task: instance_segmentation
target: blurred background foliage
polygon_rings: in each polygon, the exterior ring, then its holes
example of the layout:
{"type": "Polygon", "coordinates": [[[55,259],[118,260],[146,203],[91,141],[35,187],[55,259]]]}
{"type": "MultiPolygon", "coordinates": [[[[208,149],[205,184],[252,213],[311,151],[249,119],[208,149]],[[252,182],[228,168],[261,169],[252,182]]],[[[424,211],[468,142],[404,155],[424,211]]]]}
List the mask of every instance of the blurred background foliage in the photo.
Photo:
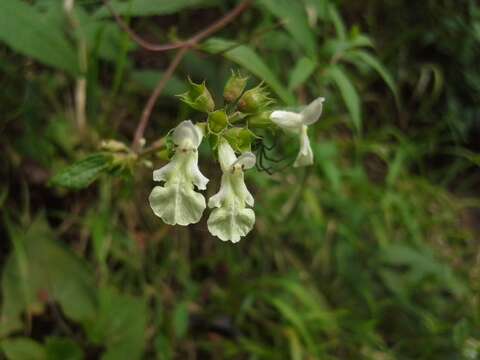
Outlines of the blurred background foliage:
{"type": "MultiPolygon", "coordinates": [[[[0,176],[2,296],[0,348],[7,359],[334,359],[480,359],[479,255],[480,115],[480,6],[473,0],[400,1],[258,0],[229,26],[188,53],[159,100],[146,135],[147,145],[162,137],[181,120],[195,115],[172,96],[185,90],[187,76],[206,82],[218,99],[232,68],[268,84],[279,106],[298,106],[322,95],[327,99],[322,120],[310,130],[316,159],[315,166],[298,172],[282,165],[295,156],[296,145],[287,138],[268,151],[268,158],[283,158],[280,163],[265,159],[273,174],[253,170],[247,175],[256,199],[257,226],[250,236],[234,246],[209,236],[204,222],[187,228],[166,226],[152,214],[146,200],[152,187],[151,170],[133,159],[132,172],[116,170],[111,157],[97,151],[103,138],[129,143],[146,100],[173,54],[144,51],[128,38],[99,0],[77,0],[70,12],[60,0],[1,0],[0,5],[0,176]],[[78,167],[68,175],[72,191],[50,183],[52,176],[72,162],[78,167]]],[[[150,41],[165,42],[185,38],[213,22],[238,2],[223,0],[113,0],[112,5],[137,32],[150,41]]],[[[218,164],[204,159],[201,167],[211,179],[219,179],[218,164]]],[[[154,156],[150,159],[158,168],[164,161],[154,156]]]]}

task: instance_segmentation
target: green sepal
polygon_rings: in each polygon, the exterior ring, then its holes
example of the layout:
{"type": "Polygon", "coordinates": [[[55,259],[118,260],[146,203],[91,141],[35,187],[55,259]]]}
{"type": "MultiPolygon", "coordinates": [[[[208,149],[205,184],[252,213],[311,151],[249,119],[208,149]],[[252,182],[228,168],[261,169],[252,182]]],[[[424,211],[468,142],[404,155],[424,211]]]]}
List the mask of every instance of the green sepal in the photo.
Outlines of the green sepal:
{"type": "Polygon", "coordinates": [[[238,111],[237,111],[232,114],[231,114],[229,118],[229,122],[232,124],[239,122],[246,118],[248,115],[238,111]]]}
{"type": "Polygon", "coordinates": [[[254,113],[266,110],[267,107],[273,103],[273,100],[269,97],[269,93],[265,86],[264,87],[262,82],[259,85],[251,89],[246,91],[239,100],[238,107],[242,112],[249,113],[254,113]]]}
{"type": "Polygon", "coordinates": [[[273,128],[275,127],[270,118],[270,116],[272,112],[270,111],[266,111],[259,113],[252,116],[247,119],[247,123],[249,128],[258,129],[266,129],[273,128]]]}
{"type": "Polygon", "coordinates": [[[243,92],[248,81],[248,77],[242,77],[239,72],[232,71],[232,73],[225,86],[223,94],[225,101],[229,103],[232,103],[239,99],[243,92]]]}
{"type": "Polygon", "coordinates": [[[256,136],[253,132],[248,129],[244,128],[231,128],[223,133],[224,138],[227,140],[234,150],[241,153],[251,151],[251,145],[256,136]]]}
{"type": "Polygon", "coordinates": [[[180,100],[188,105],[192,108],[199,111],[207,113],[211,112],[215,109],[215,104],[210,92],[206,86],[205,81],[200,84],[195,84],[189,77],[189,87],[190,87],[188,91],[178,96],[180,100]]]}
{"type": "Polygon", "coordinates": [[[216,110],[218,111],[211,112],[208,116],[208,126],[209,132],[216,134],[220,134],[228,125],[228,117],[225,111],[223,110],[216,110]]]}

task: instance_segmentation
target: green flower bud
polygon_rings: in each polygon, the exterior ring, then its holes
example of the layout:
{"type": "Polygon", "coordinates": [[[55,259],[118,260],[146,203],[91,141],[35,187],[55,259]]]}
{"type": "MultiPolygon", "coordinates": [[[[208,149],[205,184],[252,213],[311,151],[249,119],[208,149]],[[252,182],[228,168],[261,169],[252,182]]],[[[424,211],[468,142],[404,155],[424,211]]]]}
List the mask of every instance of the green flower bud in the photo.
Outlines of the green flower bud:
{"type": "Polygon", "coordinates": [[[235,151],[243,153],[251,150],[251,145],[253,141],[256,137],[255,134],[246,128],[231,128],[224,132],[223,136],[229,143],[235,151]]]}
{"type": "Polygon", "coordinates": [[[189,79],[190,90],[183,94],[178,95],[181,101],[182,101],[194,109],[203,112],[210,112],[214,110],[215,104],[210,92],[207,88],[204,82],[200,84],[196,84],[189,79]]]}
{"type": "Polygon", "coordinates": [[[240,77],[240,73],[236,73],[232,71],[232,74],[226,84],[224,88],[223,96],[226,102],[231,103],[235,102],[241,95],[245,88],[248,78],[249,77],[240,77]]]}
{"type": "Polygon", "coordinates": [[[266,111],[259,113],[252,116],[247,119],[247,123],[249,128],[266,129],[273,127],[274,125],[270,118],[271,112],[272,111],[266,111]]]}
{"type": "Polygon", "coordinates": [[[263,86],[263,82],[257,86],[249,90],[244,93],[239,101],[239,109],[243,112],[249,113],[253,113],[264,110],[268,106],[273,102],[269,95],[268,90],[263,86]]]}
{"type": "Polygon", "coordinates": [[[208,128],[210,132],[217,134],[221,133],[227,126],[228,124],[228,117],[225,111],[223,110],[216,110],[218,111],[211,112],[208,116],[208,128]]]}

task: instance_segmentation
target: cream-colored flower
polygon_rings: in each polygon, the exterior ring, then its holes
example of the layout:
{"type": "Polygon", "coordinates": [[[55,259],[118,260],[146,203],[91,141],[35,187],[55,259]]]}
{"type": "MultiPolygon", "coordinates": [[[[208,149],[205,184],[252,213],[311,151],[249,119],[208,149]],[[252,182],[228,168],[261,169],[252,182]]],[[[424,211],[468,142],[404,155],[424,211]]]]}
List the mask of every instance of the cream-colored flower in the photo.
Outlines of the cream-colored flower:
{"type": "Polygon", "coordinates": [[[322,112],[324,99],[323,97],[319,97],[307,106],[301,113],[297,113],[288,111],[273,111],[269,118],[279,127],[289,132],[299,135],[300,139],[300,150],[293,166],[295,167],[306,166],[313,164],[313,154],[307,132],[308,126],[313,124],[318,121],[322,112]]]}
{"type": "Polygon", "coordinates": [[[153,181],[165,182],[164,186],[155,186],[149,197],[150,205],[155,214],[161,218],[165,223],[173,225],[188,225],[199,221],[206,206],[204,195],[194,191],[194,185],[201,190],[205,190],[209,180],[201,173],[198,167],[198,154],[197,150],[202,140],[203,136],[201,129],[196,126],[189,119],[179,124],[175,129],[172,136],[174,144],[176,145],[175,152],[169,163],[161,168],[153,172],[153,181]]]}
{"type": "Polygon", "coordinates": [[[208,204],[209,208],[215,208],[210,215],[207,223],[210,233],[218,237],[224,241],[231,241],[235,243],[250,232],[255,222],[255,214],[253,210],[246,207],[246,205],[253,206],[254,202],[253,197],[246,187],[244,180],[244,170],[251,168],[255,165],[256,159],[254,154],[250,152],[246,152],[237,158],[231,146],[224,140],[218,145],[218,156],[221,167],[223,173],[219,192],[210,198],[208,204]]]}

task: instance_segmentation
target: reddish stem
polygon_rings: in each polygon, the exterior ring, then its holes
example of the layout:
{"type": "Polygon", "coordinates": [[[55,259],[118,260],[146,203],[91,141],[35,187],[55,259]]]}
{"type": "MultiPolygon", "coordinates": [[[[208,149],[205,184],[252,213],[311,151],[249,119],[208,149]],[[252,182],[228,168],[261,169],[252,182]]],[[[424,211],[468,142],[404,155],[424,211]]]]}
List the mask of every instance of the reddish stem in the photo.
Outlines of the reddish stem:
{"type": "Polygon", "coordinates": [[[135,42],[146,50],[159,52],[187,47],[193,47],[200,41],[224,27],[246,9],[251,4],[252,0],[245,0],[243,1],[231,11],[211,25],[190,37],[188,40],[175,43],[163,44],[155,44],[143,39],[142,37],[135,33],[113,8],[110,4],[108,0],[104,0],[105,6],[106,6],[119,25],[135,42]]]}

